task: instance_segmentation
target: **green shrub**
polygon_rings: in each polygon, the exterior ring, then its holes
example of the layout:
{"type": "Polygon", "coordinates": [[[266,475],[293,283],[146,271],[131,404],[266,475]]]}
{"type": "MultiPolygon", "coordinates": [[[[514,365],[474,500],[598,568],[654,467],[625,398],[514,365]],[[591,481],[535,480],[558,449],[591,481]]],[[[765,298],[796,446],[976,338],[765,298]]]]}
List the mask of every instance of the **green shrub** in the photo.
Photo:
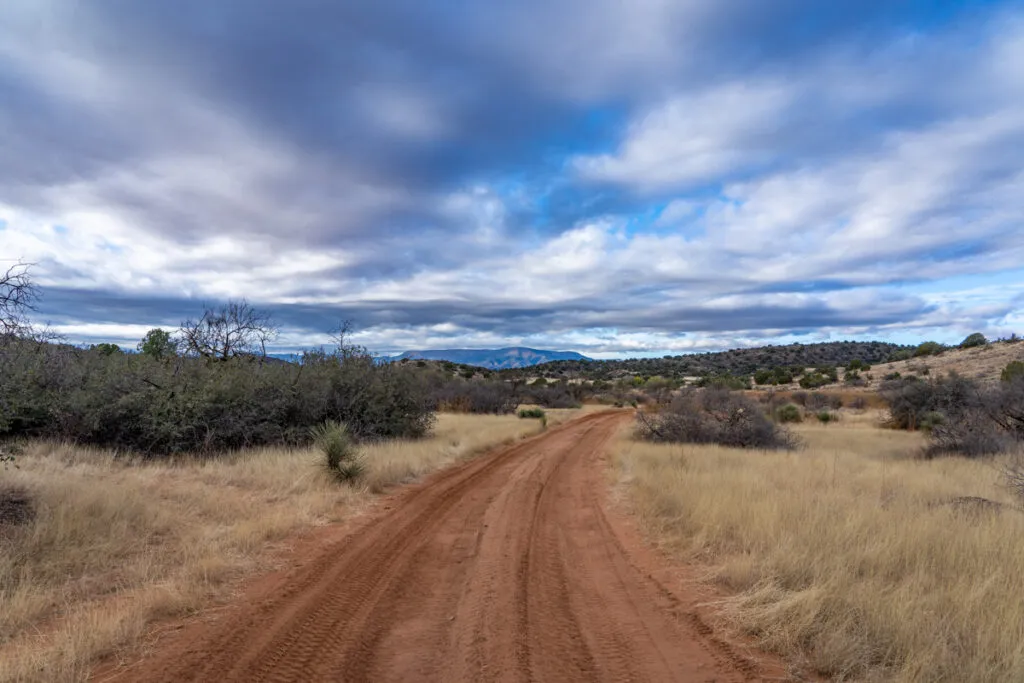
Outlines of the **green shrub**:
{"type": "Polygon", "coordinates": [[[776,411],[776,421],[783,423],[793,423],[802,422],[803,418],[800,408],[794,404],[785,404],[776,411]]]}
{"type": "Polygon", "coordinates": [[[822,387],[836,382],[835,378],[819,371],[815,371],[806,374],[800,378],[799,385],[804,389],[813,389],[822,387]]]}
{"type": "Polygon", "coordinates": [[[1024,379],[1024,361],[1012,361],[1005,367],[1001,373],[1001,380],[1004,382],[1011,382],[1024,379]]]}
{"type": "Polygon", "coordinates": [[[366,353],[335,354],[319,350],[306,353],[299,364],[239,357],[216,362],[194,357],[157,358],[143,354],[101,354],[63,345],[6,340],[0,347],[0,438],[34,437],[62,440],[152,455],[187,453],[211,454],[264,445],[304,445],[310,442],[310,428],[331,419],[345,423],[351,436],[361,439],[420,437],[428,432],[434,420],[434,408],[424,373],[410,364],[378,363],[366,353]]]}
{"type": "Polygon", "coordinates": [[[918,357],[936,355],[942,354],[947,348],[943,345],[934,341],[926,341],[919,345],[914,351],[913,356],[918,357]]]}
{"type": "Polygon", "coordinates": [[[541,419],[546,417],[546,413],[543,409],[534,407],[536,408],[520,409],[517,416],[522,419],[541,419]]]}
{"type": "Polygon", "coordinates": [[[989,343],[986,337],[981,333],[976,332],[971,334],[964,339],[959,345],[960,348],[968,348],[984,346],[989,343]]]}
{"type": "Polygon", "coordinates": [[[824,424],[827,424],[838,420],[838,415],[834,413],[827,411],[821,411],[816,414],[818,421],[824,424]]]}
{"type": "Polygon", "coordinates": [[[314,444],[322,453],[324,457],[324,465],[328,472],[340,482],[353,482],[361,477],[365,468],[364,462],[350,436],[345,425],[333,420],[329,420],[310,429],[314,444]]]}
{"type": "Polygon", "coordinates": [[[722,374],[712,374],[701,377],[696,384],[698,387],[724,390],[743,390],[752,388],[750,377],[737,376],[727,373],[722,374]]]}

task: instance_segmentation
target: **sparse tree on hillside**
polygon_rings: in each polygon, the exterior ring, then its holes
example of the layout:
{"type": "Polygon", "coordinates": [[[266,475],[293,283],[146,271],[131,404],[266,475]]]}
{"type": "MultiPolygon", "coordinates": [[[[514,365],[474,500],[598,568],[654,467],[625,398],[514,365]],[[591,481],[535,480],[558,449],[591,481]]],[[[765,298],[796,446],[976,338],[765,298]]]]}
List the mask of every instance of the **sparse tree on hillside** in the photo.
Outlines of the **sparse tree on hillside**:
{"type": "Polygon", "coordinates": [[[977,332],[969,335],[959,344],[960,348],[970,348],[988,345],[988,339],[981,333],[977,332]]]}
{"type": "Polygon", "coordinates": [[[31,264],[18,262],[8,268],[0,274],[0,335],[18,334],[28,327],[25,318],[26,313],[33,309],[33,305],[38,295],[37,289],[31,279],[29,272],[31,264]]]}
{"type": "Polygon", "coordinates": [[[207,308],[202,317],[197,320],[190,319],[183,322],[180,329],[181,343],[185,353],[213,360],[224,361],[239,355],[253,355],[266,356],[266,345],[277,336],[277,328],[269,314],[256,309],[244,300],[230,302],[218,308],[207,308]]]}
{"type": "Polygon", "coordinates": [[[178,346],[178,340],[173,337],[171,333],[160,328],[154,328],[149,331],[138,344],[137,349],[141,354],[152,358],[156,360],[160,360],[171,357],[177,354],[178,346]]]}

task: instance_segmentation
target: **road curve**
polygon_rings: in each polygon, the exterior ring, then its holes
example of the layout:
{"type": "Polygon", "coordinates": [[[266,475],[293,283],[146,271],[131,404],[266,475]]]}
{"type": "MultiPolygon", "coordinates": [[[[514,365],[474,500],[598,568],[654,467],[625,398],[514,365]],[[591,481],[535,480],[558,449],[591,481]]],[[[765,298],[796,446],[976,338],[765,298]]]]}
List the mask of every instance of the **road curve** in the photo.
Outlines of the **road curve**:
{"type": "Polygon", "coordinates": [[[291,573],[280,588],[234,606],[218,620],[190,622],[176,634],[160,641],[151,655],[129,666],[96,674],[95,680],[227,682],[392,681],[757,681],[757,667],[718,639],[676,597],[638,566],[604,509],[607,484],[601,458],[627,412],[594,413],[532,438],[450,469],[399,493],[387,510],[291,573]]]}

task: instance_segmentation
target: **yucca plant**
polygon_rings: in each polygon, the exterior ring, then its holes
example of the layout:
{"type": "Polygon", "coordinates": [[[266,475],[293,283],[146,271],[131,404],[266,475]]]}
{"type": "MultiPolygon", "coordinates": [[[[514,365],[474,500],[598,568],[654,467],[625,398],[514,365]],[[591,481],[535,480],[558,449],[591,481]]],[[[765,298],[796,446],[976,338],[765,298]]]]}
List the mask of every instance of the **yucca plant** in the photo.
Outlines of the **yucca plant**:
{"type": "Polygon", "coordinates": [[[339,481],[350,483],[360,478],[366,468],[361,456],[347,429],[345,424],[332,420],[328,420],[310,430],[315,445],[324,455],[324,464],[329,473],[339,481]]]}

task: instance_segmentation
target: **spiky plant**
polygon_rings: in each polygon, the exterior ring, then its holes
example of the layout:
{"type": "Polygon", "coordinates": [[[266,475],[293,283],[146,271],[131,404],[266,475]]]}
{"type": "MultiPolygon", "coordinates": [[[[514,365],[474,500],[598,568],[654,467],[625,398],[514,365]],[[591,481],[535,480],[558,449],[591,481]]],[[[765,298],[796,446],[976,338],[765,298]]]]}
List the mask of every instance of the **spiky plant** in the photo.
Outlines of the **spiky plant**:
{"type": "Polygon", "coordinates": [[[364,472],[365,465],[361,456],[347,429],[345,424],[332,420],[328,420],[310,430],[315,445],[324,455],[324,464],[329,473],[339,481],[349,483],[359,479],[364,472]]]}

